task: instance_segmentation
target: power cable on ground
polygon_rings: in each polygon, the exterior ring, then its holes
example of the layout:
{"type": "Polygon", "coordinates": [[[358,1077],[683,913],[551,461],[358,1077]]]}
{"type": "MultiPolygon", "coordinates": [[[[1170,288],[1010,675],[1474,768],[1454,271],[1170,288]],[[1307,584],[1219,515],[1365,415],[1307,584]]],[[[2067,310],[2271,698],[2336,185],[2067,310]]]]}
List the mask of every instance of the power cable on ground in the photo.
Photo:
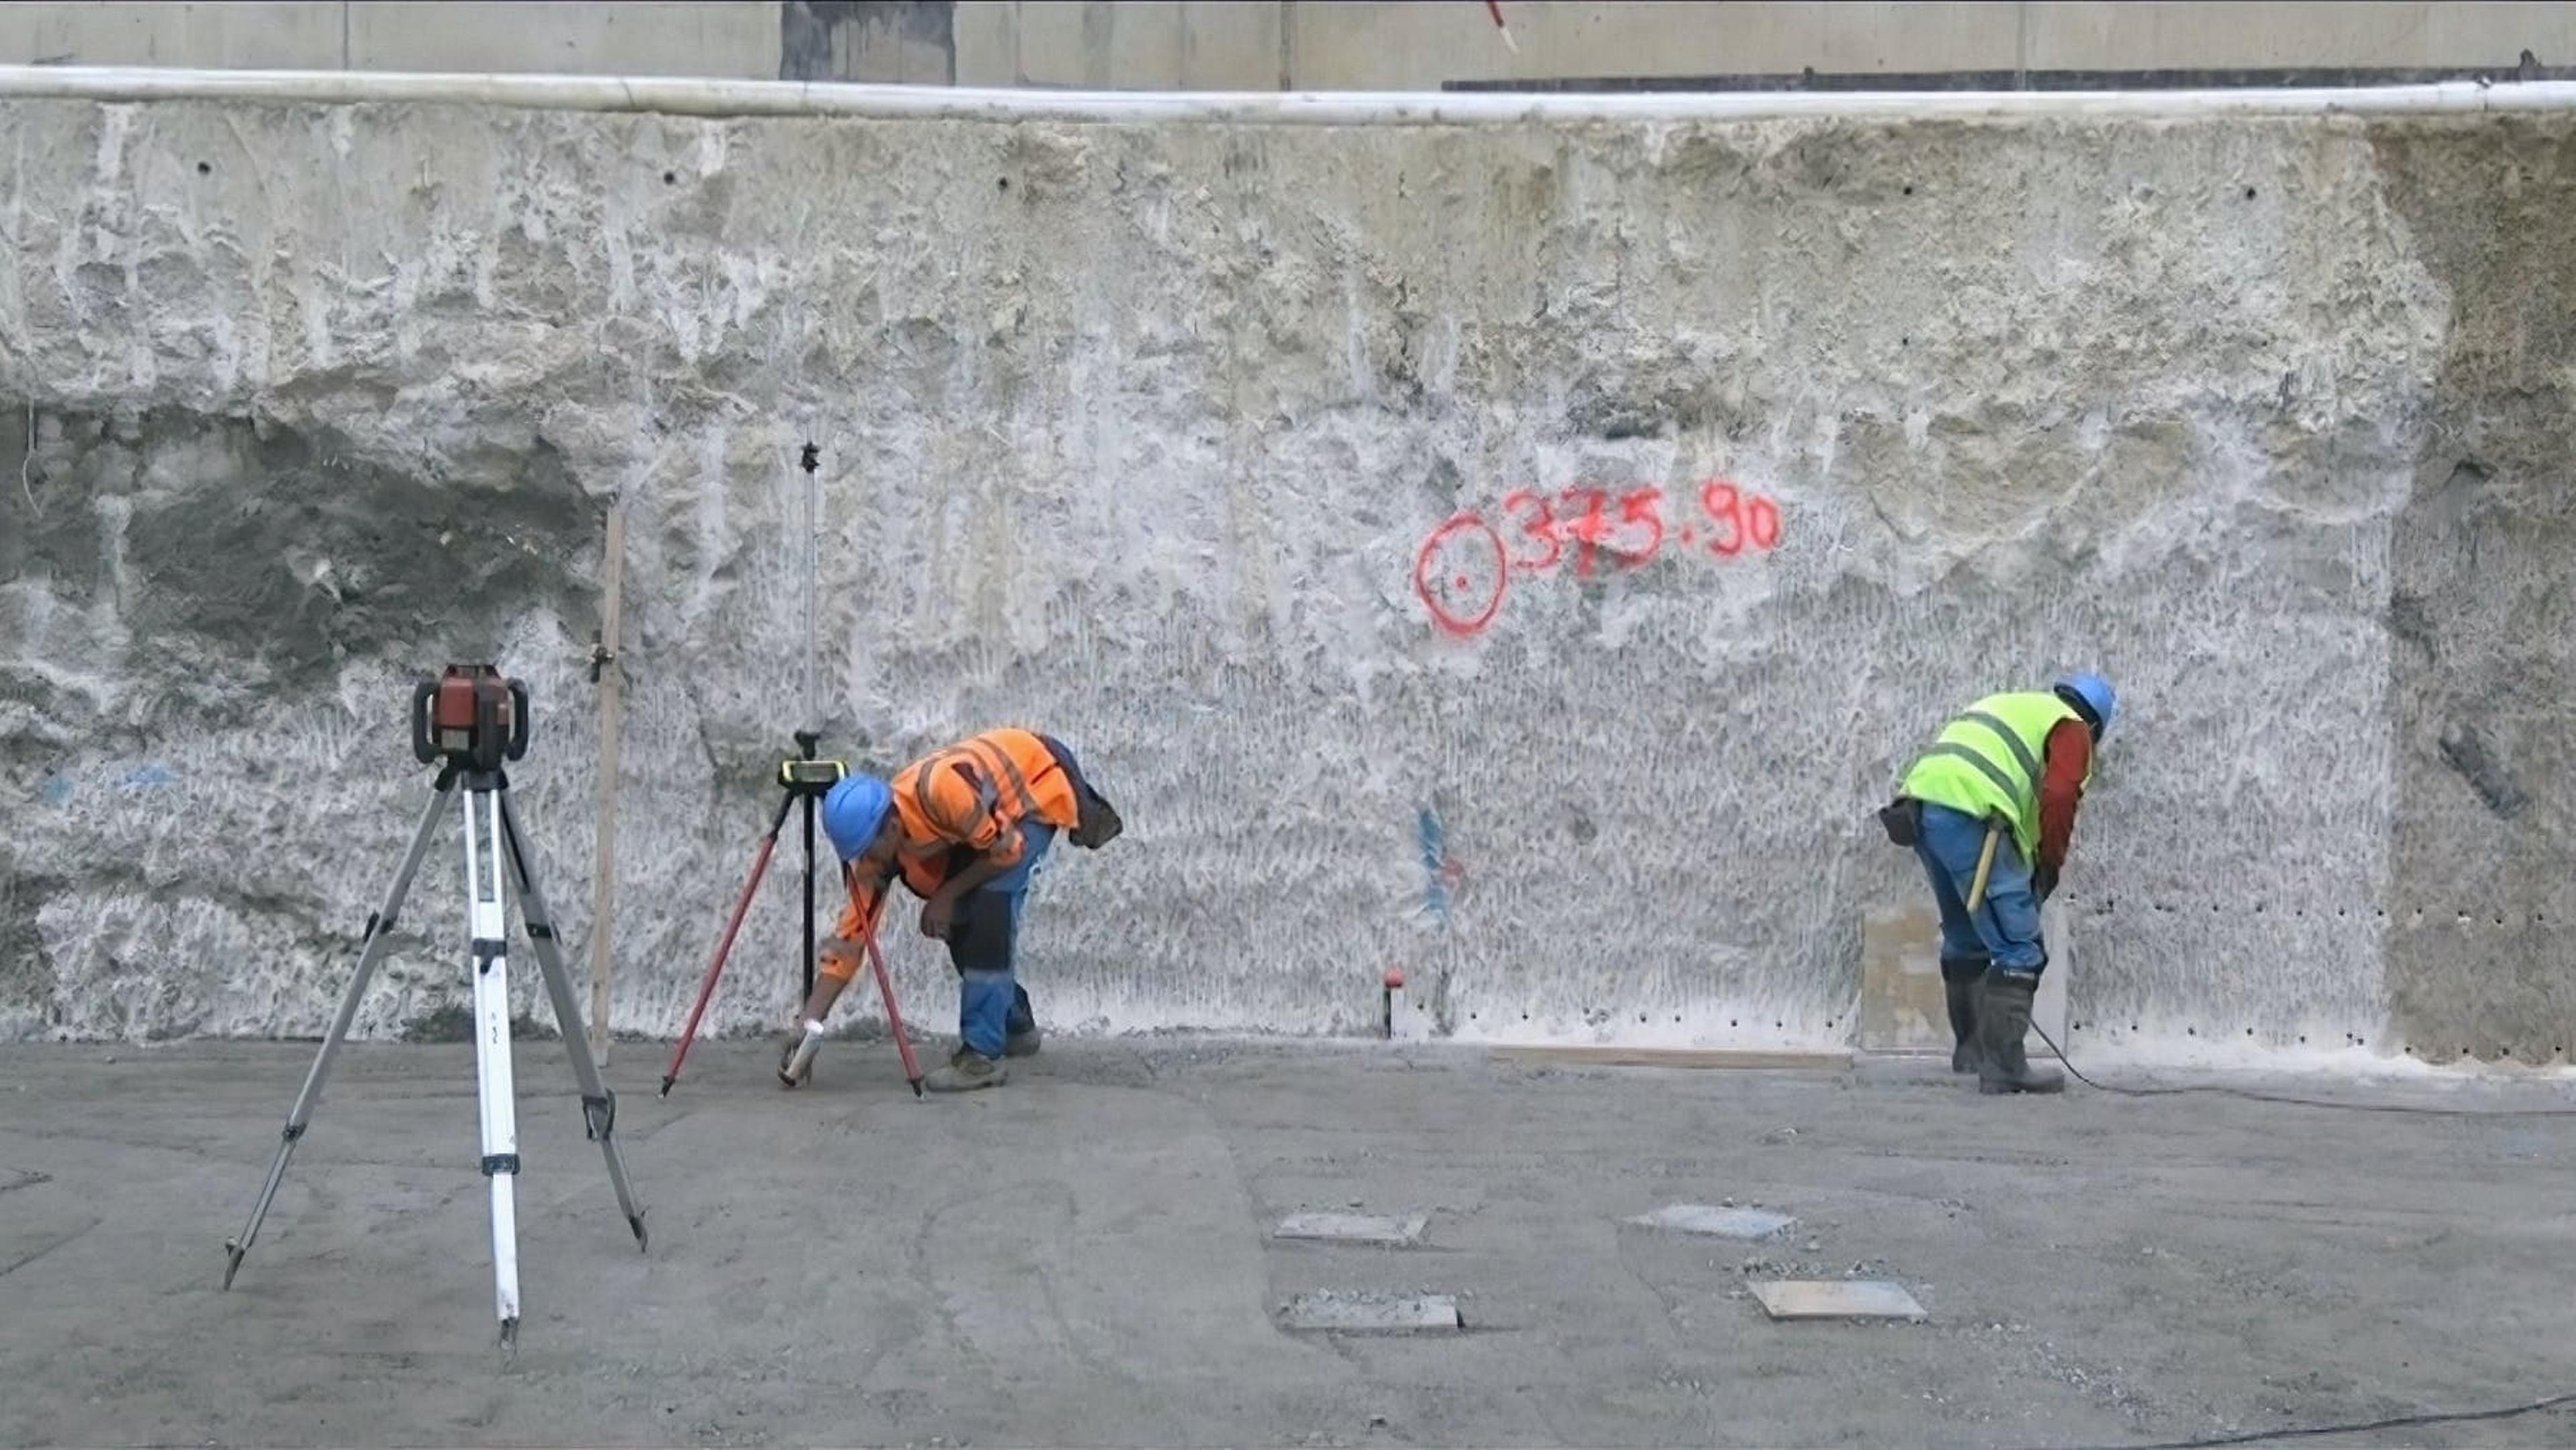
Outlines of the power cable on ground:
{"type": "Polygon", "coordinates": [[[2074,1078],[2099,1091],[2127,1097],[2154,1097],[2190,1094],[2216,1095],[2255,1101],[2353,1111],[2411,1115],[2486,1118],[2510,1118],[2576,1116],[2576,1108],[2510,1108],[2490,1109],[2344,1101],[2267,1092],[2219,1085],[2192,1085],[2135,1087],[2106,1084],[2093,1079],[2074,1066],[2060,1046],[2034,1021],[2030,1026],[2074,1078]]]}
{"type": "Polygon", "coordinates": [[[2099,1450],[2209,1450],[2216,1447],[2442,1425],[2496,1421],[2576,1404],[2576,1393],[2568,1393],[2513,1406],[2474,1411],[2429,1413],[2388,1418],[2375,1421],[2251,1431],[2211,1437],[2115,1447],[2099,1447],[2099,1450]]]}

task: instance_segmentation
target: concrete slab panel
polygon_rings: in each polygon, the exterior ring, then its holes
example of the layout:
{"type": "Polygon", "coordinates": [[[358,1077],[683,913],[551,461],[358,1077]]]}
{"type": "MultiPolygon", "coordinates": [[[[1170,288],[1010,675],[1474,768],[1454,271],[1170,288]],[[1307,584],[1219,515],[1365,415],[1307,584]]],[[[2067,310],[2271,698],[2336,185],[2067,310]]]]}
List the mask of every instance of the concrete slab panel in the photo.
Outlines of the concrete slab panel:
{"type": "Polygon", "coordinates": [[[1756,1241],[1780,1233],[1795,1225],[1795,1217],[1758,1209],[1677,1203],[1628,1220],[1634,1224],[1677,1232],[1756,1241]]]}
{"type": "Polygon", "coordinates": [[[1421,1244],[1427,1231],[1428,1215],[1391,1216],[1344,1213],[1297,1213],[1282,1218],[1274,1230],[1274,1238],[1330,1241],[1398,1246],[1411,1246],[1421,1244]]]}
{"type": "Polygon", "coordinates": [[[1951,1045],[1939,959],[1939,917],[1927,896],[1901,905],[1881,904],[1866,909],[1863,922],[1862,981],[1854,1040],[1859,1050],[1877,1053],[1945,1053],[1951,1045]]]}
{"type": "Polygon", "coordinates": [[[1462,1327],[1454,1298],[1443,1295],[1403,1295],[1318,1291],[1292,1297],[1282,1308],[1282,1323],[1291,1330],[1352,1333],[1403,1333],[1449,1331],[1462,1327]]]}
{"type": "Polygon", "coordinates": [[[347,65],[360,70],[618,75],[683,75],[775,80],[781,61],[781,6],[733,0],[646,0],[610,5],[531,5],[490,0],[378,0],[346,7],[347,65]]]}
{"type": "MultiPolygon", "coordinates": [[[[1946,1054],[1953,1046],[1939,966],[1940,934],[1937,910],[1927,901],[1871,907],[1864,913],[1862,979],[1854,1043],[1861,1051],[1886,1054],[1946,1054]]],[[[2069,909],[2061,896],[2042,907],[2042,930],[2051,958],[2033,1005],[2033,1024],[2061,1045],[2067,1043],[2068,991],[2075,964],[2069,909]]],[[[2028,1045],[2043,1058],[2053,1057],[2035,1037],[2028,1045]]]]}
{"type": "Polygon", "coordinates": [[[1750,1286],[1769,1318],[1776,1320],[1865,1319],[1897,1319],[1916,1322],[1928,1317],[1909,1291],[1892,1281],[1761,1281],[1750,1286]]]}
{"type": "Polygon", "coordinates": [[[133,65],[268,69],[336,69],[343,63],[343,6],[284,0],[273,3],[196,4],[47,4],[0,5],[0,62],[14,64],[133,65]]]}

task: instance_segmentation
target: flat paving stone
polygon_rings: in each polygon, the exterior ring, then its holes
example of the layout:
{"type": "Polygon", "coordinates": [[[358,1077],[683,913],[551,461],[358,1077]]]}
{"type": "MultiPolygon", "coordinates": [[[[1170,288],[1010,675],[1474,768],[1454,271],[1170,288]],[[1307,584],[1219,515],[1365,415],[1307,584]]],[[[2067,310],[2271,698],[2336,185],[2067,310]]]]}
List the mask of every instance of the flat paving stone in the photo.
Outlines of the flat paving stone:
{"type": "Polygon", "coordinates": [[[1457,1330],[1462,1325],[1454,1298],[1444,1295],[1411,1295],[1320,1291],[1293,1296],[1282,1309],[1283,1323],[1292,1330],[1393,1333],[1457,1330]]]}
{"type": "Polygon", "coordinates": [[[1906,1288],[1892,1281],[1760,1281],[1750,1286],[1768,1316],[1775,1320],[1858,1319],[1898,1319],[1918,1322],[1928,1316],[1906,1288]]]}
{"type": "Polygon", "coordinates": [[[1291,1214],[1281,1219],[1273,1232],[1276,1238],[1348,1242],[1409,1247],[1421,1243],[1427,1230],[1428,1214],[1400,1216],[1320,1212],[1291,1214]]]}
{"type": "Polygon", "coordinates": [[[1751,1208],[1676,1203],[1629,1220],[1633,1224],[1670,1231],[1743,1240],[1758,1240],[1783,1232],[1795,1224],[1795,1217],[1751,1208]]]}

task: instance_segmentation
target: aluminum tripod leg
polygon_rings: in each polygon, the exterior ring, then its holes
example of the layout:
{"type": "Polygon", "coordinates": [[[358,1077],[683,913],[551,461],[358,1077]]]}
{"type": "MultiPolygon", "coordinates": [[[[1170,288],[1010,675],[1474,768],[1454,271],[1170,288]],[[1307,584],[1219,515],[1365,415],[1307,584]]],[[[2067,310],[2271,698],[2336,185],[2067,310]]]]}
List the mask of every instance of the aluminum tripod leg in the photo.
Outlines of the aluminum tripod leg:
{"type": "Polygon", "coordinates": [[[503,1345],[514,1343],[520,1315],[515,1216],[515,1179],[519,1169],[515,1124],[515,1093],[511,1047],[503,864],[502,784],[496,775],[469,778],[466,806],[465,862],[468,893],[482,1155],[481,1168],[488,1181],[497,1316],[503,1345]]]}
{"type": "Polygon", "coordinates": [[[432,835],[454,799],[452,772],[441,772],[434,785],[432,798],[380,908],[367,922],[361,956],[329,1030],[289,1114],[264,1184],[241,1232],[226,1244],[228,1259],[222,1286],[228,1290],[279,1188],[293,1150],[307,1126],[337,1052],[344,1041],[373,973],[385,953],[400,908],[427,852],[432,835]]]}
{"type": "MultiPolygon", "coordinates": [[[[614,1135],[615,1097],[603,1081],[588,1045],[570,976],[562,960],[551,916],[535,876],[513,802],[505,790],[500,797],[503,830],[522,918],[541,971],[582,1098],[588,1136],[599,1143],[614,1192],[641,1250],[649,1246],[642,1210],[636,1204],[614,1135]]],[[[607,923],[593,923],[593,931],[608,930],[607,923]]]]}

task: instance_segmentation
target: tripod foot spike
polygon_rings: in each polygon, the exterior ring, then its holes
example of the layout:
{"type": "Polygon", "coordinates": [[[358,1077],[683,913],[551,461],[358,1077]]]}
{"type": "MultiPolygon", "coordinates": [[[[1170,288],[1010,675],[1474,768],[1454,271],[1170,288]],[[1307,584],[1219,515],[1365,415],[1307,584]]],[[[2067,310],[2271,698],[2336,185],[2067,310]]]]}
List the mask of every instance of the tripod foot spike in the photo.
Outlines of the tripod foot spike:
{"type": "Polygon", "coordinates": [[[660,1086],[660,1096],[667,1098],[676,1080],[675,1076],[667,1075],[662,1078],[660,1086]]]}
{"type": "Polygon", "coordinates": [[[909,1084],[917,1099],[923,1098],[925,1095],[923,1079],[919,1078],[908,1079],[909,1084]]]}
{"type": "Polygon", "coordinates": [[[225,1246],[228,1259],[222,1282],[222,1289],[228,1291],[243,1260],[246,1250],[235,1241],[228,1239],[225,1246]]]}
{"type": "Polygon", "coordinates": [[[499,1344],[505,1350],[514,1354],[517,1347],[517,1334],[520,1321],[514,1317],[501,1320],[499,1332],[499,1344]]]}
{"type": "Polygon", "coordinates": [[[642,1215],[638,1213],[629,1217],[628,1221],[639,1246],[639,1252],[648,1250],[649,1246],[648,1234],[642,1215]]]}

